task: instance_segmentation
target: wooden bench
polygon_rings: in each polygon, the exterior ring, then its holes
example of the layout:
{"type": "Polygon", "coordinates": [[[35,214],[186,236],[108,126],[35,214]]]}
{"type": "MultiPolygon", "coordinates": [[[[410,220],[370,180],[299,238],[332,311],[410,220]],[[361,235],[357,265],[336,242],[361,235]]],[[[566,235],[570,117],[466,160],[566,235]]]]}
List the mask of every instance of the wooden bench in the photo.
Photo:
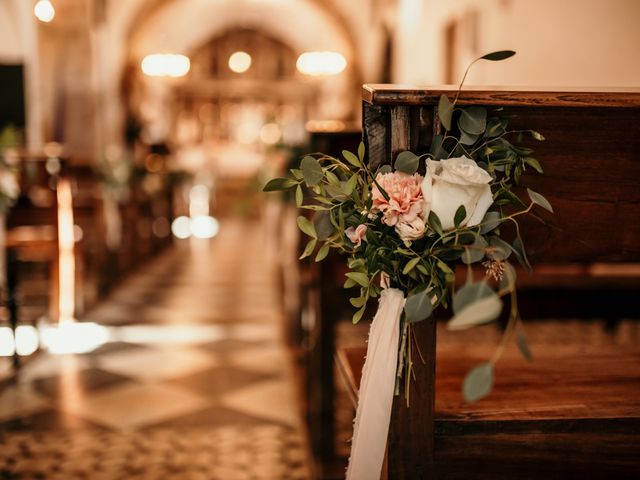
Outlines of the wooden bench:
{"type": "MultiPolygon", "coordinates": [[[[533,366],[505,360],[498,365],[498,384],[492,397],[472,406],[462,405],[460,387],[463,374],[475,361],[484,361],[491,352],[473,353],[473,337],[455,350],[436,352],[436,323],[433,319],[416,324],[415,333],[426,363],[414,358],[416,379],[411,388],[411,408],[407,408],[402,392],[394,401],[388,443],[387,478],[595,478],[624,478],[640,469],[635,453],[639,451],[640,406],[637,402],[638,382],[638,348],[604,346],[600,349],[579,351],[580,342],[557,346],[563,355],[543,345],[533,366]],[[562,473],[553,477],[553,465],[562,473]]],[[[583,293],[576,298],[594,308],[606,301],[606,296],[627,292],[625,307],[607,306],[617,316],[638,315],[636,298],[640,288],[637,265],[640,260],[640,158],[640,90],[620,89],[607,92],[464,88],[458,104],[503,108],[504,115],[514,115],[509,127],[539,130],[547,142],[531,144],[545,171],[545,176],[528,175],[522,179],[526,186],[543,193],[554,206],[555,215],[540,214],[547,223],[523,222],[522,229],[535,273],[521,282],[523,293],[532,292],[535,305],[546,302],[539,292],[552,292],[564,287],[583,293]]],[[[453,98],[456,89],[399,87],[391,85],[364,85],[363,90],[363,115],[364,135],[370,167],[391,163],[400,151],[427,152],[438,129],[437,104],[442,92],[453,98]]],[[[340,363],[347,379],[356,385],[363,351],[342,353],[340,363]]],[[[554,304],[547,303],[541,316],[554,318],[554,304]]],[[[573,304],[575,316],[586,313],[580,304],[573,304]]],[[[556,323],[548,326],[547,337],[552,339],[556,323]]],[[[601,308],[593,316],[603,318],[601,308]]]]}

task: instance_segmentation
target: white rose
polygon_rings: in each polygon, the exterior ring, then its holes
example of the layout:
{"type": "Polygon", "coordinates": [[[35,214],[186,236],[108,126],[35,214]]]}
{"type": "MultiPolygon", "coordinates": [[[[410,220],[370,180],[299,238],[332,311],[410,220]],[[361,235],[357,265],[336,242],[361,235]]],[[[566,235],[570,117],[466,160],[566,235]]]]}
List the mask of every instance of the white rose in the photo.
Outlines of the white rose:
{"type": "Polygon", "coordinates": [[[405,242],[416,240],[423,237],[426,229],[425,221],[420,217],[416,217],[415,219],[409,222],[403,221],[396,224],[395,229],[401,239],[405,242]]]}
{"type": "Polygon", "coordinates": [[[460,206],[465,206],[466,216],[459,226],[474,226],[481,222],[486,212],[493,202],[490,186],[492,177],[473,160],[465,157],[459,157],[437,161],[427,160],[427,172],[422,184],[422,189],[425,202],[425,219],[432,210],[438,217],[444,230],[449,230],[455,228],[454,220],[455,214],[460,206]]]}

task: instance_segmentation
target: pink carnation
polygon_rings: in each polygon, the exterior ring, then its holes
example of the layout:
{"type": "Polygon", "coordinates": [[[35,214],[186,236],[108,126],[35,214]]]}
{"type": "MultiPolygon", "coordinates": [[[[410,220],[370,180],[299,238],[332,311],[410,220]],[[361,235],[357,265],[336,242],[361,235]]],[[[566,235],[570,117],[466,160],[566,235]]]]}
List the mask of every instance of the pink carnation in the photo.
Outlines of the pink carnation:
{"type": "Polygon", "coordinates": [[[372,190],[372,212],[383,212],[382,220],[386,224],[393,227],[399,223],[408,223],[412,222],[423,215],[424,205],[424,200],[421,188],[423,178],[420,174],[409,175],[399,172],[379,174],[376,177],[377,183],[384,189],[389,196],[389,200],[385,199],[375,183],[372,190]]]}
{"type": "Polygon", "coordinates": [[[363,224],[356,226],[356,228],[350,227],[345,230],[345,233],[349,239],[354,245],[355,247],[359,247],[364,239],[366,242],[366,236],[367,226],[363,224]]]}

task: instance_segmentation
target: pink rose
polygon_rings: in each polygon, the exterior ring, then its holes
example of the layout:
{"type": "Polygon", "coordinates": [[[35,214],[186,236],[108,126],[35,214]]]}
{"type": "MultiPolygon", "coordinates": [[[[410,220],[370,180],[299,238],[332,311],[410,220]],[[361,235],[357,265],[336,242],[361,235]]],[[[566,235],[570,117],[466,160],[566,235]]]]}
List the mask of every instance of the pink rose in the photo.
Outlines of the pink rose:
{"type": "Polygon", "coordinates": [[[360,246],[362,241],[366,241],[366,236],[367,226],[363,224],[359,224],[356,228],[350,227],[345,230],[345,233],[349,239],[355,246],[356,248],[360,246]]]}

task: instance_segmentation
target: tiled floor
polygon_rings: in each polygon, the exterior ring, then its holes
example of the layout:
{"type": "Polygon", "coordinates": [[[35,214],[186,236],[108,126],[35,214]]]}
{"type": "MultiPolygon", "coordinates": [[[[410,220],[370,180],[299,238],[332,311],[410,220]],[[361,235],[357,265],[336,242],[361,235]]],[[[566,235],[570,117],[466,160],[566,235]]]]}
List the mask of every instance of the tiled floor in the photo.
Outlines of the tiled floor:
{"type": "Polygon", "coordinates": [[[211,241],[178,245],[121,285],[108,300],[82,318],[108,327],[110,341],[89,354],[55,356],[43,353],[28,362],[15,382],[0,386],[0,479],[46,478],[75,479],[309,479],[308,466],[289,354],[280,340],[280,308],[272,276],[262,252],[262,240],[256,227],[239,221],[222,222],[220,235],[211,241]]]}

